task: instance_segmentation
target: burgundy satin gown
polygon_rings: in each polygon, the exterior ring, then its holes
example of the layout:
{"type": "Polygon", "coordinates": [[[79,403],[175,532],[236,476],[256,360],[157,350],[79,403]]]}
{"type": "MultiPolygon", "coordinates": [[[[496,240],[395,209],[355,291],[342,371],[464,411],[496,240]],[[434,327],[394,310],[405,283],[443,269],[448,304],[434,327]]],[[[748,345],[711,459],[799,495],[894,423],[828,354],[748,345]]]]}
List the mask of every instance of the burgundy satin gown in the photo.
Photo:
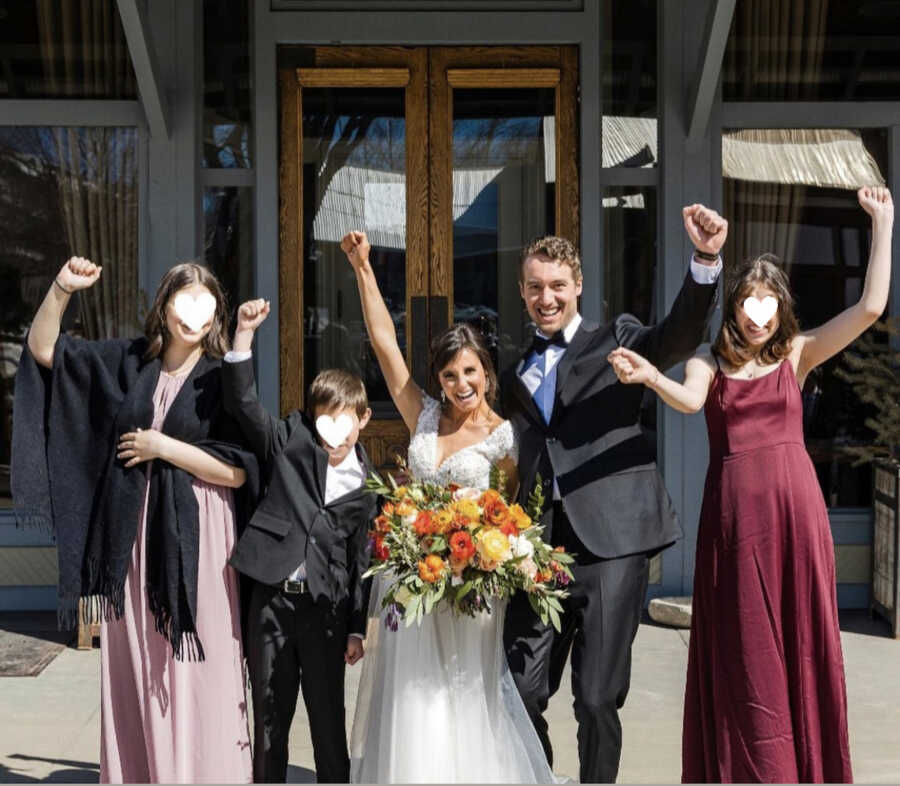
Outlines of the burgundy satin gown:
{"type": "Polygon", "coordinates": [[[833,544],[824,500],[803,438],[801,393],[790,362],[784,361],[775,371],[753,380],[732,379],[717,371],[704,406],[711,450],[698,536],[683,732],[683,782],[852,782],[848,737],[845,682],[838,622],[833,544]]]}

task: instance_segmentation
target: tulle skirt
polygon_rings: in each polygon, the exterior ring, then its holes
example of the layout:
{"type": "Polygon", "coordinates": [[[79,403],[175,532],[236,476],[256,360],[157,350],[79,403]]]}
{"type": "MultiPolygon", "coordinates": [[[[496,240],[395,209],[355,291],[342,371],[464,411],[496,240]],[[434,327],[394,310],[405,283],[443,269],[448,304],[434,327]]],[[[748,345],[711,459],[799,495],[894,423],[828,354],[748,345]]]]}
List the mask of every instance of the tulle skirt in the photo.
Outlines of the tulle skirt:
{"type": "MultiPolygon", "coordinates": [[[[503,645],[504,602],[495,602],[490,612],[483,612],[474,618],[453,613],[445,608],[425,616],[421,624],[392,630],[384,626],[386,611],[370,617],[363,668],[351,738],[351,780],[356,783],[474,783],[554,783],[552,771],[508,668],[503,645]]],[[[379,575],[372,590],[375,610],[386,583],[379,575]]]]}

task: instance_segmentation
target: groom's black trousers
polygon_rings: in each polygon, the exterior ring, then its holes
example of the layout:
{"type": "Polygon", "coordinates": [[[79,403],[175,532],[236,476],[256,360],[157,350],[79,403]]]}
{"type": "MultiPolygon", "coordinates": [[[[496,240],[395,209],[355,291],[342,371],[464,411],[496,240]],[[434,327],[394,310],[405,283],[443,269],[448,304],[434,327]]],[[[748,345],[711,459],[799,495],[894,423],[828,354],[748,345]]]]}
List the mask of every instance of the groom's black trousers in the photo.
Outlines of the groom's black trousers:
{"type": "Polygon", "coordinates": [[[317,782],[348,783],[350,774],[345,725],[344,693],[346,626],[343,617],[335,615],[330,604],[315,604],[310,594],[287,594],[275,587],[254,582],[247,615],[247,654],[254,710],[254,737],[253,776],[256,783],[285,783],[287,774],[289,733],[300,689],[308,712],[316,770],[317,782]]]}
{"type": "Polygon", "coordinates": [[[523,592],[515,595],[508,610],[504,635],[509,666],[551,764],[553,755],[544,715],[550,697],[558,689],[570,648],[572,655],[572,688],[577,722],[581,783],[614,783],[618,772],[622,740],[618,711],[624,704],[630,684],[631,646],[640,621],[648,579],[648,559],[644,553],[612,559],[601,559],[591,555],[572,530],[561,503],[555,502],[552,509],[552,519],[546,515],[543,522],[550,527],[550,542],[578,555],[573,570],[575,580],[569,587],[570,597],[563,601],[562,633],[542,624],[531,608],[523,592]]]}

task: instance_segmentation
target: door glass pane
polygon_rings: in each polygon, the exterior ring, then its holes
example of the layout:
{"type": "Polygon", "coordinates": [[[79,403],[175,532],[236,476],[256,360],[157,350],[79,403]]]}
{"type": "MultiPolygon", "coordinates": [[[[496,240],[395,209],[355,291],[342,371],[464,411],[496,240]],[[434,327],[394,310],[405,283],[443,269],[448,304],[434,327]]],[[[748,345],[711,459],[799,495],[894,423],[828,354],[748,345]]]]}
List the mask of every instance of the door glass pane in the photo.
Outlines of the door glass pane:
{"type": "Polygon", "coordinates": [[[406,201],[404,89],[398,88],[304,88],[302,94],[302,182],[304,337],[303,350],[304,379],[307,386],[321,369],[339,367],[361,375],[376,415],[385,416],[394,410],[364,326],[355,276],[340,247],[341,237],[353,228],[367,232],[372,248],[370,259],[386,303],[396,326],[401,349],[406,347],[406,201]]]}
{"type": "Polygon", "coordinates": [[[461,89],[453,91],[453,254],[454,320],[472,322],[484,333],[499,369],[512,362],[530,334],[528,317],[521,303],[518,285],[518,266],[521,249],[533,238],[555,232],[555,90],[548,88],[520,89],[461,89]]]}

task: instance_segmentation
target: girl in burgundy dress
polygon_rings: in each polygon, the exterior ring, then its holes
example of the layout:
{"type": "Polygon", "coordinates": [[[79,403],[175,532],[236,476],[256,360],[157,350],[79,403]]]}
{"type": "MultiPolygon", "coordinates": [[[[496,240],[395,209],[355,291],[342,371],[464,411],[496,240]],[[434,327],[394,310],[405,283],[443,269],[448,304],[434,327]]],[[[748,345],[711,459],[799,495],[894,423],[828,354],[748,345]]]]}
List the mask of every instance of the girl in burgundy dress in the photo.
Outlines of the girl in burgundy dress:
{"type": "Polygon", "coordinates": [[[207,269],[191,262],[175,266],[163,277],[141,338],[88,341],[60,333],[60,320],[72,294],[95,284],[102,270],[87,260],[73,257],[62,267],[34,318],[17,374],[13,443],[13,494],[19,518],[27,524],[53,526],[58,546],[60,616],[64,623],[74,623],[81,601],[101,620],[101,727],[100,778],[102,782],[249,782],[252,776],[238,604],[238,576],[227,563],[236,538],[236,504],[255,484],[257,471],[254,456],[238,444],[238,431],[221,408],[220,360],[227,348],[227,309],[219,283],[207,269]]]}
{"type": "Polygon", "coordinates": [[[768,254],[750,261],[729,278],[721,330],[708,354],[699,353],[687,362],[683,385],[667,378],[641,356],[621,347],[608,356],[621,383],[643,383],[676,410],[692,414],[705,406],[710,458],[699,527],[683,732],[683,782],[851,782],[846,697],[837,610],[833,546],[825,503],[803,438],[801,388],[809,372],[848,345],[879,317],[887,305],[891,264],[892,200],[886,188],[860,188],[859,205],[872,217],[872,248],[861,300],[818,328],[800,333],[786,276],[768,254]]]}

